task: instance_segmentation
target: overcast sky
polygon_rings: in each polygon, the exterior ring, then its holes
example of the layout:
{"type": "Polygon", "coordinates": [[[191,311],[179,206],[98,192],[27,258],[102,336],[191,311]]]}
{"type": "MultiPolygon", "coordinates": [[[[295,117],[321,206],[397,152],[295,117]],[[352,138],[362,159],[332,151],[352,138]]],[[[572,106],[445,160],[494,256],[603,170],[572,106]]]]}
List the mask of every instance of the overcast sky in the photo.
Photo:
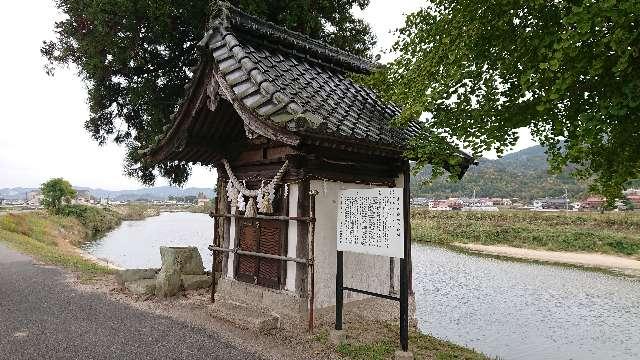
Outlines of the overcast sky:
{"type": "MultiPolygon", "coordinates": [[[[53,38],[53,22],[60,17],[52,0],[30,0],[26,1],[3,1],[0,5],[0,42],[2,49],[0,60],[0,96],[2,107],[0,118],[0,187],[35,187],[52,177],[64,177],[76,186],[98,187],[112,190],[138,188],[142,186],[136,181],[121,174],[124,149],[112,144],[99,147],[82,126],[88,115],[85,86],[73,69],[62,69],[57,71],[54,77],[47,76],[43,70],[44,61],[39,50],[43,40],[53,38]]],[[[369,8],[356,14],[368,20],[377,35],[379,49],[388,48],[393,42],[391,31],[403,24],[404,14],[417,10],[423,2],[418,0],[372,0],[369,8]]],[[[215,173],[207,168],[197,167],[186,186],[213,187],[215,182],[215,173]]],[[[520,149],[533,145],[529,137],[525,137],[515,149],[520,149]]],[[[166,185],[165,180],[159,179],[155,185],[166,185]]]]}

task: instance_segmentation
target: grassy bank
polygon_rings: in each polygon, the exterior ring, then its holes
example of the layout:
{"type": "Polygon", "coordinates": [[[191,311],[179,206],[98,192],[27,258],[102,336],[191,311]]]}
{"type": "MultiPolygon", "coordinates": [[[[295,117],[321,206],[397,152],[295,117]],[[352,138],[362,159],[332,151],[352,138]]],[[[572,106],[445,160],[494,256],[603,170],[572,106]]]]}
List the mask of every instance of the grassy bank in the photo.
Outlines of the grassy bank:
{"type": "MultiPolygon", "coordinates": [[[[368,323],[364,324],[350,324],[346,329],[348,341],[339,345],[335,349],[342,357],[355,360],[380,360],[393,358],[394,353],[399,347],[398,323],[387,322],[375,324],[368,323]]],[[[458,360],[481,360],[488,359],[485,355],[452,343],[423,334],[414,329],[409,330],[409,350],[413,352],[415,359],[458,360]]],[[[328,344],[328,331],[324,330],[315,336],[315,340],[325,344],[328,344]]]]}
{"type": "Polygon", "coordinates": [[[414,241],[444,244],[461,243],[473,243],[487,245],[503,245],[523,248],[564,251],[589,252],[628,256],[640,258],[640,213],[567,213],[563,212],[553,213],[522,211],[478,212],[466,212],[414,210],[412,214],[412,237],[414,241]]]}
{"type": "Polygon", "coordinates": [[[160,208],[156,206],[151,205],[137,204],[127,204],[129,205],[118,206],[114,206],[109,209],[117,213],[121,220],[142,220],[149,217],[156,216],[160,215],[160,208]]]}
{"type": "Polygon", "coordinates": [[[75,247],[91,239],[101,231],[107,231],[119,224],[119,218],[108,212],[96,212],[92,210],[84,211],[77,208],[71,208],[66,210],[71,214],[75,214],[80,217],[71,216],[51,215],[42,211],[28,212],[0,215],[0,241],[21,252],[32,255],[38,260],[45,263],[61,266],[88,275],[111,273],[111,270],[82,257],[75,251],[75,247]]]}

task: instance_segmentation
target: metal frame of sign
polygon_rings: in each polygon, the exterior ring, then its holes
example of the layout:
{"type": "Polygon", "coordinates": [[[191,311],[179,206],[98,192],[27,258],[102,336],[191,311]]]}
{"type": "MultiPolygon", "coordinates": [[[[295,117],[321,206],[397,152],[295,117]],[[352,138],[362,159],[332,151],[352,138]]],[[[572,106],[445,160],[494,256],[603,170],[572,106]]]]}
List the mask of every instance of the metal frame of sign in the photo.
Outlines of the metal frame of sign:
{"type": "Polygon", "coordinates": [[[404,177],[403,192],[403,210],[404,240],[403,258],[400,258],[400,292],[399,297],[371,292],[366,290],[358,289],[344,286],[343,281],[343,251],[337,251],[336,293],[336,307],[335,330],[342,330],[343,326],[344,291],[354,292],[389,300],[398,301],[400,305],[400,343],[402,351],[408,351],[408,315],[409,279],[409,266],[411,257],[410,209],[410,183],[409,168],[407,163],[403,176],[404,177]]]}

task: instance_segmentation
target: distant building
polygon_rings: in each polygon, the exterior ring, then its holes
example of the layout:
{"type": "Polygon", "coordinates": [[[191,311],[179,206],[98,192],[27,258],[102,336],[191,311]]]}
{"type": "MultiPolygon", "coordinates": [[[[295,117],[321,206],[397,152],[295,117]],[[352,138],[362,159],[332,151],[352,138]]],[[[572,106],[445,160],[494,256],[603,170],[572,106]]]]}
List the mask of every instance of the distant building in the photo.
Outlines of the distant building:
{"type": "Polygon", "coordinates": [[[606,199],[602,196],[597,195],[593,195],[588,197],[584,200],[581,203],[580,209],[583,210],[595,210],[599,209],[603,207],[606,201],[606,199]]]}
{"type": "Polygon", "coordinates": [[[638,194],[634,194],[626,195],[626,199],[633,204],[633,208],[636,209],[640,209],[640,193],[638,194]]]}
{"type": "Polygon", "coordinates": [[[26,205],[38,207],[40,206],[43,198],[43,196],[40,190],[35,190],[26,193],[25,202],[24,202],[26,205]]]}
{"type": "Polygon", "coordinates": [[[428,206],[428,205],[431,200],[432,199],[421,197],[415,197],[411,199],[411,205],[416,206],[428,206]]]}
{"type": "Polygon", "coordinates": [[[533,201],[534,210],[571,210],[573,209],[568,198],[544,198],[542,199],[538,199],[533,201]]]}
{"type": "Polygon", "coordinates": [[[76,190],[76,198],[71,201],[73,204],[90,205],[95,204],[95,201],[88,190],[76,190]]]}
{"type": "Polygon", "coordinates": [[[210,200],[208,198],[204,197],[205,198],[198,198],[197,201],[197,206],[205,206],[210,203],[210,200]]]}

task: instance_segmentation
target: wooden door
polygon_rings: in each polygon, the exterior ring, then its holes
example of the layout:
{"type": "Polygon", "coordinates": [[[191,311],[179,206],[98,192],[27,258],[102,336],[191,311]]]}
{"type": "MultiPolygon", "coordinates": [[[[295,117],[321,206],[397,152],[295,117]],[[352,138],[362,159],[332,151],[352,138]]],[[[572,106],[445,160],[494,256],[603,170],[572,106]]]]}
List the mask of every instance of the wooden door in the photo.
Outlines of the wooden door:
{"type": "MultiPolygon", "coordinates": [[[[277,221],[263,221],[260,222],[259,251],[266,254],[278,255],[282,255],[282,223],[277,221]]],[[[281,268],[282,261],[273,259],[260,258],[258,263],[257,284],[262,286],[279,289],[280,288],[281,268]]]]}
{"type": "MultiPolygon", "coordinates": [[[[283,229],[283,225],[280,221],[266,220],[256,220],[252,221],[240,220],[240,224],[238,233],[239,237],[239,247],[242,250],[275,255],[282,255],[283,229]]],[[[280,288],[282,281],[282,261],[246,255],[239,255],[237,265],[236,277],[238,280],[263,286],[278,289],[280,288]]]]}
{"type": "MultiPolygon", "coordinates": [[[[259,224],[257,221],[239,220],[239,228],[238,232],[239,246],[240,250],[258,252],[259,224]]],[[[242,255],[238,255],[236,273],[236,277],[238,280],[250,283],[256,283],[255,275],[258,268],[258,258],[254,256],[242,255]]]]}

